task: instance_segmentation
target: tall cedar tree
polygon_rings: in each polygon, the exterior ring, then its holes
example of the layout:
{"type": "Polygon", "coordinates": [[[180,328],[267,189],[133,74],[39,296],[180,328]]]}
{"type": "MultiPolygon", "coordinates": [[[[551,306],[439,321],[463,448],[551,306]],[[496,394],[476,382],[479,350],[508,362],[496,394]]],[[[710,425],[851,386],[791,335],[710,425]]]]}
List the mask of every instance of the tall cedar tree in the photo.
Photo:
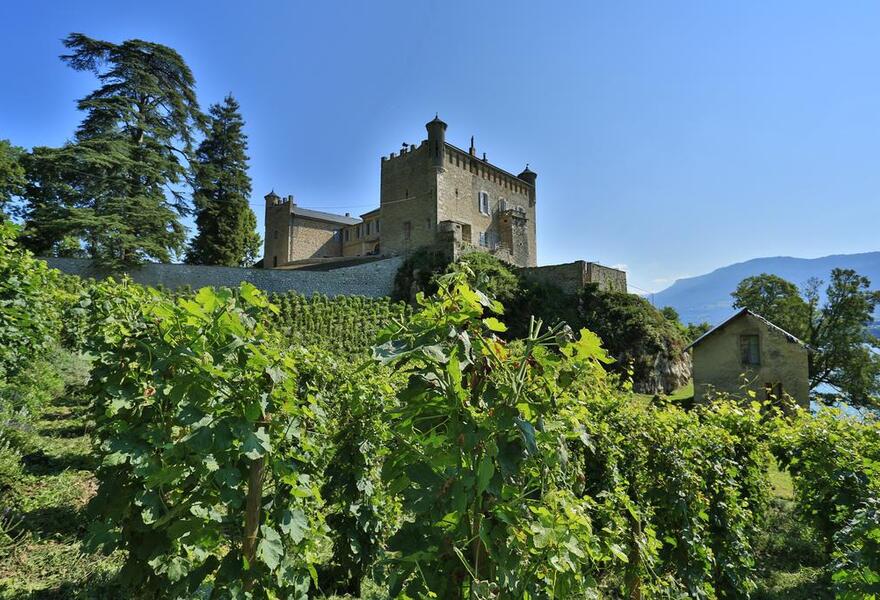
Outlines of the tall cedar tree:
{"type": "Polygon", "coordinates": [[[60,58],[75,70],[92,72],[102,85],[78,102],[78,108],[86,113],[73,142],[57,149],[35,149],[30,161],[26,211],[26,242],[37,251],[55,248],[72,235],[85,247],[89,255],[111,269],[153,260],[167,262],[184,250],[185,230],[178,217],[187,213],[181,185],[186,181],[186,164],[192,151],[193,131],[205,121],[197,104],[192,73],[177,51],[162,45],[135,39],[116,44],[73,33],[63,41],[69,52],[60,58]]]}
{"type": "Polygon", "coordinates": [[[794,284],[774,275],[764,274],[744,279],[733,293],[735,307],[753,310],[807,342],[812,348],[808,359],[811,391],[820,399],[833,400],[840,395],[853,406],[880,408],[880,340],[871,333],[874,311],[880,303],[880,291],[872,291],[869,279],[850,269],[834,269],[825,292],[825,303],[821,304],[819,292],[822,282],[816,279],[810,280],[802,294],[794,284]],[[822,393],[828,385],[835,393],[822,393]]]}
{"type": "Polygon", "coordinates": [[[237,101],[229,94],[222,104],[211,105],[207,135],[196,152],[193,170],[195,181],[194,201],[198,232],[191,242],[186,259],[191,264],[235,266],[247,266],[253,263],[260,252],[261,240],[256,231],[256,218],[248,203],[251,192],[251,181],[248,175],[247,137],[243,131],[244,124],[237,101]]]}

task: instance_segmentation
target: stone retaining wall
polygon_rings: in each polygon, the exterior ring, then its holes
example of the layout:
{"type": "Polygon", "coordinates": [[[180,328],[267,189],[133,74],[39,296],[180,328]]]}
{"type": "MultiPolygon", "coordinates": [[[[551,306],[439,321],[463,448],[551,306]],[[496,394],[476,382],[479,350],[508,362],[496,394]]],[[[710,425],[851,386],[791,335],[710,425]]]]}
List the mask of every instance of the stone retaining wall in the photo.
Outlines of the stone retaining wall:
{"type": "MultiPolygon", "coordinates": [[[[128,273],[136,283],[152,286],[162,286],[172,289],[188,286],[195,289],[207,286],[222,287],[236,287],[244,280],[267,292],[283,292],[292,290],[307,295],[318,293],[329,296],[344,295],[359,295],[371,297],[390,296],[397,271],[403,260],[400,256],[359,265],[339,268],[327,271],[313,271],[270,269],[257,269],[179,264],[148,263],[128,273]]],[[[100,279],[108,274],[94,268],[88,259],[58,258],[44,258],[49,266],[69,274],[100,279]]]]}

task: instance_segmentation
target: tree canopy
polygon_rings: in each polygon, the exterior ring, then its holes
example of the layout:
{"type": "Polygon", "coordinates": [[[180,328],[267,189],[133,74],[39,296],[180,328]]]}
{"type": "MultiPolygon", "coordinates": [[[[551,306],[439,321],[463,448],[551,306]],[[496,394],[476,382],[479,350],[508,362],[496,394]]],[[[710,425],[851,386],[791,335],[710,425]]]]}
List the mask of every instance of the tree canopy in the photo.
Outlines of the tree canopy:
{"type": "Polygon", "coordinates": [[[251,192],[251,181],[248,175],[247,137],[243,131],[244,122],[240,114],[239,103],[229,94],[222,104],[212,104],[206,137],[197,149],[193,166],[195,189],[193,196],[198,232],[191,242],[187,255],[187,263],[232,266],[248,266],[256,260],[260,253],[260,238],[256,231],[256,218],[248,203],[251,192]]]}
{"type": "Polygon", "coordinates": [[[25,170],[21,163],[21,159],[24,154],[24,150],[11,144],[8,140],[0,139],[0,212],[4,211],[6,205],[12,197],[20,194],[23,189],[25,181],[25,170]]]}
{"type": "Polygon", "coordinates": [[[823,284],[820,280],[810,280],[802,293],[794,284],[774,275],[764,274],[744,279],[732,294],[735,307],[750,309],[802,339],[813,348],[809,358],[810,386],[816,396],[827,400],[840,396],[853,406],[880,407],[880,340],[869,332],[875,310],[880,302],[880,292],[871,290],[870,280],[850,269],[834,269],[824,295],[826,300],[822,303],[820,291],[823,284]],[[836,393],[822,392],[829,385],[836,393]]]}
{"type": "Polygon", "coordinates": [[[116,44],[73,33],[63,41],[69,52],[60,58],[73,69],[93,73],[101,85],[78,102],[78,108],[86,114],[72,142],[58,149],[41,149],[31,162],[25,214],[28,244],[36,248],[53,248],[67,235],[76,236],[91,256],[110,268],[138,263],[148,260],[169,261],[183,250],[186,231],[178,219],[188,211],[181,184],[185,183],[194,134],[204,120],[196,100],[194,76],[178,52],[161,44],[135,39],[116,44]]]}

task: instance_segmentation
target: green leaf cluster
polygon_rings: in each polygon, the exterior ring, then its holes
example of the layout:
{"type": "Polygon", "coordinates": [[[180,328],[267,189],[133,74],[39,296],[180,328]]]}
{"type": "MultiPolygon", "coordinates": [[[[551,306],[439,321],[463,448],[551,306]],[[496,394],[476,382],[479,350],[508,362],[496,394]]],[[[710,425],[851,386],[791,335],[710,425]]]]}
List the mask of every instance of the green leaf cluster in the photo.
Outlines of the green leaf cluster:
{"type": "Polygon", "coordinates": [[[775,434],[774,443],[778,461],[792,474],[799,513],[820,535],[838,596],[842,598],[875,598],[880,592],[880,465],[880,422],[848,416],[835,409],[825,408],[817,416],[801,412],[775,434]]]}
{"type": "Polygon", "coordinates": [[[213,597],[304,598],[317,577],[314,567],[327,546],[321,491],[326,420],[324,380],[328,375],[323,359],[305,350],[288,348],[262,325],[263,312],[275,310],[261,292],[245,282],[237,291],[206,288],[173,301],[157,291],[110,280],[96,285],[91,298],[94,324],[89,346],[97,358],[93,372],[95,435],[101,460],[98,494],[89,507],[96,516],[91,542],[107,551],[124,547],[129,553],[122,573],[127,584],[159,598],[188,598],[207,584],[213,597]]]}

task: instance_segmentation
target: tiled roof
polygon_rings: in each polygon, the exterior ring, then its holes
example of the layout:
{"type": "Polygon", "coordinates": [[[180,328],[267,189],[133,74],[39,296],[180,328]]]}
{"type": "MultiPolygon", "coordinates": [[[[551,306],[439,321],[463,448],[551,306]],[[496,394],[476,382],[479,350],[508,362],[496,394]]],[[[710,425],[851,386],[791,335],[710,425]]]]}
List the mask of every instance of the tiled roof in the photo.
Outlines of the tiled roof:
{"type": "Polygon", "coordinates": [[[354,217],[330,213],[303,208],[298,206],[291,207],[291,214],[301,217],[346,225],[354,225],[360,223],[361,219],[354,217]]]}
{"type": "Polygon", "coordinates": [[[744,315],[748,314],[762,322],[770,329],[782,334],[792,343],[796,343],[804,347],[808,350],[813,350],[810,346],[792,334],[779,327],[760,315],[748,309],[743,308],[719,324],[708,331],[697,339],[684,349],[684,352],[694,347],[720,330],[730,322],[744,315]]]}

